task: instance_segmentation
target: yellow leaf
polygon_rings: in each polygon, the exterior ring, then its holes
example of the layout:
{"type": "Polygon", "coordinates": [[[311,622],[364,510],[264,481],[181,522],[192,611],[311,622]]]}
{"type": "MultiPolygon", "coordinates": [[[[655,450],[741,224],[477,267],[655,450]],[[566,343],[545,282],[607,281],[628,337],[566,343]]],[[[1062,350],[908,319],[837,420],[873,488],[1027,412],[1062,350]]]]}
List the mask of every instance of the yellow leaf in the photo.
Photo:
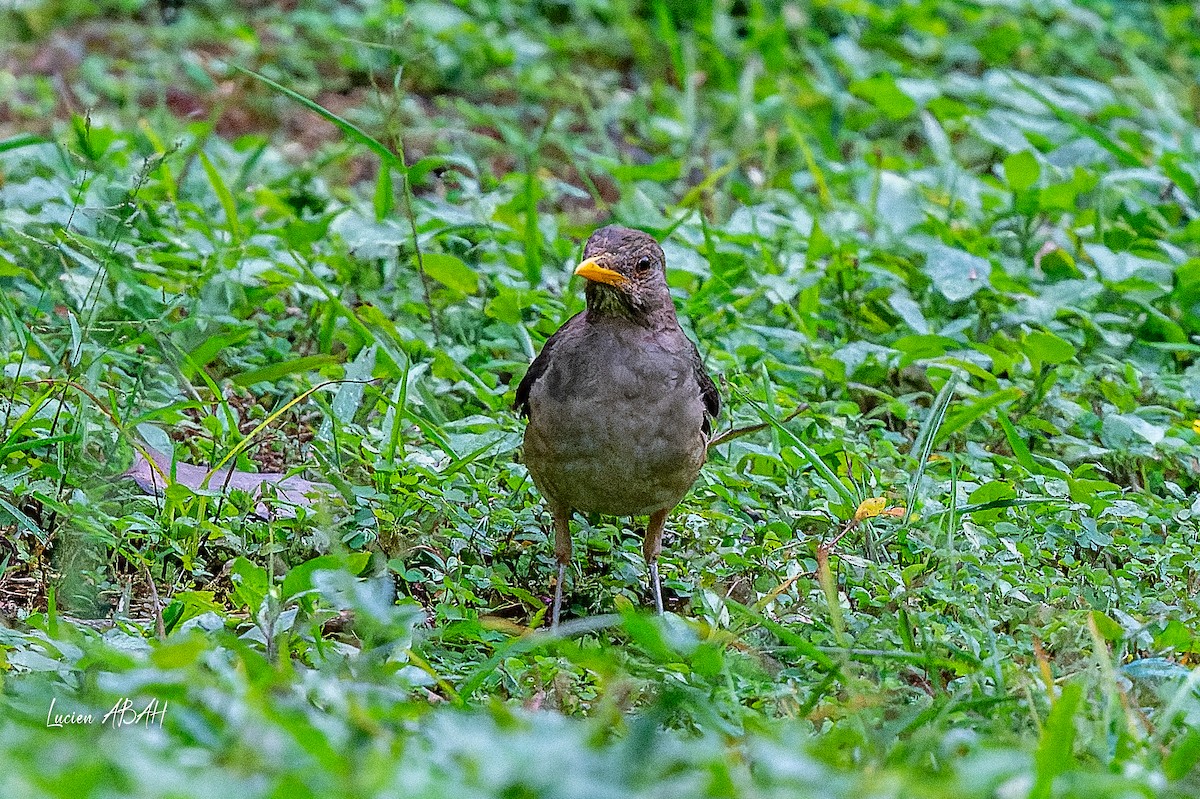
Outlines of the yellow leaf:
{"type": "Polygon", "coordinates": [[[887,503],[885,498],[881,497],[875,497],[864,500],[858,507],[854,516],[855,521],[860,521],[878,516],[885,510],[887,503]]]}
{"type": "Polygon", "coordinates": [[[496,616],[485,615],[479,617],[480,626],[485,629],[504,633],[513,636],[521,636],[531,632],[530,628],[524,626],[505,618],[496,616]]]}

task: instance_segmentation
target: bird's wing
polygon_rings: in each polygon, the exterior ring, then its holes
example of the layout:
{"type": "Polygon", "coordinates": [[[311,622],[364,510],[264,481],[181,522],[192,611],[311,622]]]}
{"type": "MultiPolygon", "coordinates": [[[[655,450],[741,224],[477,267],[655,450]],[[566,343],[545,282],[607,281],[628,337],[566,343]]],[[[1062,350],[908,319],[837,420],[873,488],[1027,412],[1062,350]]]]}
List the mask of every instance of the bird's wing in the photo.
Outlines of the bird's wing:
{"type": "Polygon", "coordinates": [[[706,411],[706,417],[703,424],[703,432],[707,435],[711,434],[712,422],[718,416],[721,405],[720,395],[716,386],[706,370],[698,350],[694,343],[689,339],[691,345],[693,368],[696,379],[706,411]]]}
{"type": "Polygon", "coordinates": [[[532,362],[517,388],[515,396],[514,408],[520,415],[529,416],[529,395],[534,384],[548,369],[554,346],[573,329],[582,323],[585,311],[572,317],[547,339],[541,351],[532,362]]]}

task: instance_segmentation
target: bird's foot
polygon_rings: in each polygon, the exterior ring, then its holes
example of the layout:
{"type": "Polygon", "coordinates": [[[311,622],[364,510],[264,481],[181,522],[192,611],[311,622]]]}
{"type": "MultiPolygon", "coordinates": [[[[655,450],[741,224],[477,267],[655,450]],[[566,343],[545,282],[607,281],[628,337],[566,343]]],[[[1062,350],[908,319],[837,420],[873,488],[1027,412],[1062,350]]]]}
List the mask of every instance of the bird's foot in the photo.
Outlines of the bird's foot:
{"type": "Polygon", "coordinates": [[[657,615],[662,615],[664,612],[660,580],[657,561],[649,564],[650,577],[657,615]]]}
{"type": "Polygon", "coordinates": [[[559,566],[552,612],[552,622],[551,629],[555,630],[559,627],[561,609],[563,594],[563,585],[565,578],[566,565],[560,562],[559,566]]]}

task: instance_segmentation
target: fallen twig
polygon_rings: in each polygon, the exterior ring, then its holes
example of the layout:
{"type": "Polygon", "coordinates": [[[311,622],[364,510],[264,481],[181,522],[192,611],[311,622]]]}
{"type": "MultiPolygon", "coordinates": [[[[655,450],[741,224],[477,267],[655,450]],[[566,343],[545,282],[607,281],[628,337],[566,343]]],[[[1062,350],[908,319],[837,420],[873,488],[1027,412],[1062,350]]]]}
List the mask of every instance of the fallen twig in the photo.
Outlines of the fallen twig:
{"type": "MultiPolygon", "coordinates": [[[[770,423],[759,423],[743,427],[730,429],[718,434],[709,440],[707,447],[710,449],[738,438],[760,431],[769,427],[770,423]]],[[[781,423],[790,421],[808,409],[809,403],[803,403],[784,419],[781,423]]]]}

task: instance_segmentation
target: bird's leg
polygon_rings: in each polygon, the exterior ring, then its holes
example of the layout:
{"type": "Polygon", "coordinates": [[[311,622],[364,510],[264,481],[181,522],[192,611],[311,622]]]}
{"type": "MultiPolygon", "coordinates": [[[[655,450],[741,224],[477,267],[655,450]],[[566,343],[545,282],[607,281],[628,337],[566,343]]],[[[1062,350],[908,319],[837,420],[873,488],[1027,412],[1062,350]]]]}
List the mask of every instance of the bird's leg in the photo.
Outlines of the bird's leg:
{"type": "Polygon", "coordinates": [[[657,613],[661,615],[664,611],[658,567],[658,560],[662,547],[662,540],[666,519],[671,509],[667,508],[656,512],[650,515],[643,543],[643,554],[647,564],[657,613]]]}
{"type": "Polygon", "coordinates": [[[570,508],[557,508],[552,510],[553,523],[555,532],[555,554],[558,565],[558,572],[552,614],[552,629],[557,629],[559,624],[563,594],[563,584],[565,580],[566,569],[572,557],[572,545],[569,526],[570,508]]]}

